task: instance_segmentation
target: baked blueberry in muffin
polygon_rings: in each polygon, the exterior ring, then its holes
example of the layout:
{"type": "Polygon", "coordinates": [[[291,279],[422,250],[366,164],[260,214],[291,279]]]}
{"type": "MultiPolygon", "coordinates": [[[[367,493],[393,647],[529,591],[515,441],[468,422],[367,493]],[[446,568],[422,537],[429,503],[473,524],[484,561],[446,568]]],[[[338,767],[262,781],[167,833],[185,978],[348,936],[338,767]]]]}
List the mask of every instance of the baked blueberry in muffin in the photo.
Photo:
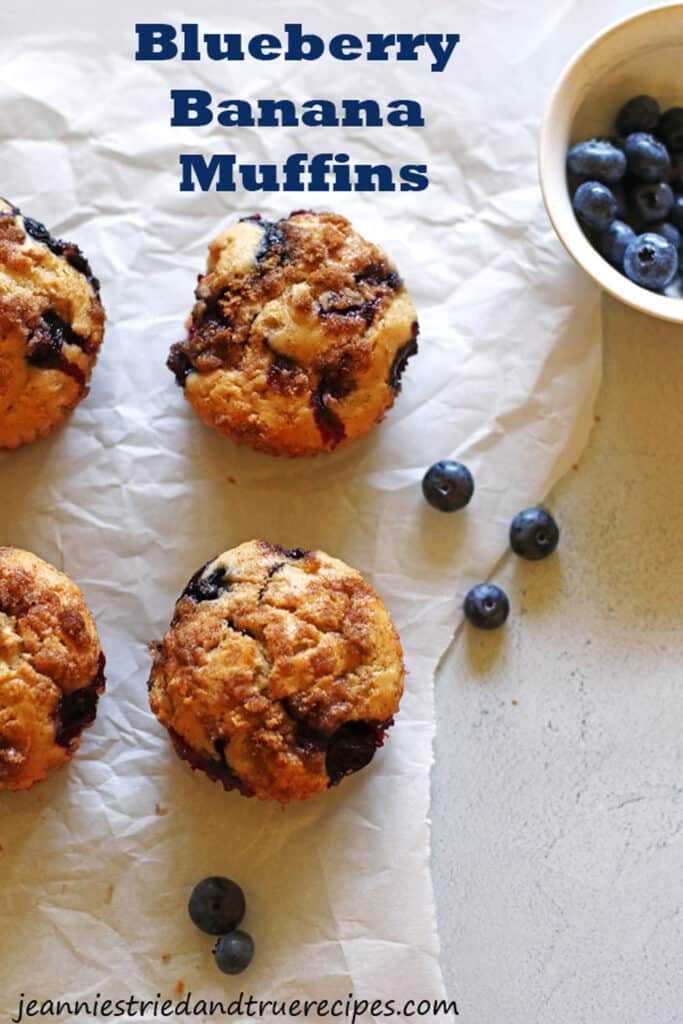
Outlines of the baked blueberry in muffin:
{"type": "Polygon", "coordinates": [[[229,790],[283,803],[320,793],[369,764],[397,713],[403,689],[404,669],[400,642],[385,606],[358,572],[320,551],[286,550],[262,541],[252,541],[221,554],[194,575],[176,603],[172,624],[162,642],[151,645],[153,664],[149,684],[151,709],[168,731],[179,756],[229,790]]]}
{"type": "Polygon", "coordinates": [[[45,778],[48,770],[60,768],[70,760],[78,748],[82,731],[94,721],[99,697],[105,687],[104,660],[94,622],[80,590],[68,576],[32,553],[10,547],[0,547],[0,791],[26,789],[45,778]]]}
{"type": "Polygon", "coordinates": [[[21,214],[20,209],[0,198],[0,448],[13,448],[40,438],[62,422],[88,392],[90,378],[103,338],[105,316],[99,295],[99,284],[79,248],[74,244],[53,238],[43,224],[21,214]]]}
{"type": "Polygon", "coordinates": [[[309,455],[331,450],[367,433],[394,403],[407,361],[417,350],[418,326],[414,306],[397,270],[381,250],[358,235],[346,219],[335,214],[298,211],[273,224],[254,214],[221,233],[210,246],[206,274],[200,276],[186,340],[172,346],[168,364],[194,410],[218,432],[270,454],[309,455]]]}

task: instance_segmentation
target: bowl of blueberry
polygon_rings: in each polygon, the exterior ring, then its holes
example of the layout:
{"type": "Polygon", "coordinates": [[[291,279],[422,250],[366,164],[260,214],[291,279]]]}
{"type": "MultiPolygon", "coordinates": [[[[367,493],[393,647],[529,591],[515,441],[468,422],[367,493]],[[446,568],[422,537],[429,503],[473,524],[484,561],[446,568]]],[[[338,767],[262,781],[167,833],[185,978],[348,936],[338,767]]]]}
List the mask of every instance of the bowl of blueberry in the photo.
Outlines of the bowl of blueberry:
{"type": "Polygon", "coordinates": [[[541,130],[538,168],[547,211],[560,240],[579,266],[609,293],[632,307],[662,319],[683,323],[683,62],[683,3],[650,9],[614,25],[588,43],[568,65],[554,91],[541,130]]]}

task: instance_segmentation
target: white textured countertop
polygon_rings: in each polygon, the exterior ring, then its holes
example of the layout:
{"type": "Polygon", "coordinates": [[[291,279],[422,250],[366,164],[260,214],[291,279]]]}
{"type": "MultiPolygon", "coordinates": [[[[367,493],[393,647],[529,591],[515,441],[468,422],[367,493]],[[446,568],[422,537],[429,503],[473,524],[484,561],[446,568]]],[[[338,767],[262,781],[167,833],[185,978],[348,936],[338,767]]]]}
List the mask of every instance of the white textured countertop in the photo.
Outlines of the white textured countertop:
{"type": "Polygon", "coordinates": [[[509,555],[495,577],[509,592],[513,610],[507,628],[489,636],[466,628],[458,635],[438,673],[436,763],[433,775],[433,861],[446,984],[464,1022],[480,1024],[677,1024],[683,1021],[683,768],[681,752],[683,700],[683,329],[649,320],[605,298],[604,379],[593,437],[579,465],[548,500],[563,529],[559,552],[545,563],[525,563],[509,555]]]}

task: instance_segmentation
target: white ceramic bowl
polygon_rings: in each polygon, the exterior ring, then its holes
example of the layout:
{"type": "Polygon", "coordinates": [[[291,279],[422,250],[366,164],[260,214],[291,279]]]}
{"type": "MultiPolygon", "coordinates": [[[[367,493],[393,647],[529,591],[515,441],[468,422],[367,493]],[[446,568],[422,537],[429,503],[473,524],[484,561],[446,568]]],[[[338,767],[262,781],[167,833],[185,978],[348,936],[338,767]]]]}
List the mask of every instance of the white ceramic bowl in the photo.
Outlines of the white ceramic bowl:
{"type": "Polygon", "coordinates": [[[635,95],[647,93],[655,97],[663,108],[683,104],[683,4],[678,3],[646,10],[612,26],[588,43],[573,59],[563,73],[554,91],[542,125],[539,154],[539,173],[546,208],[560,240],[579,266],[608,292],[630,306],[661,319],[683,323],[683,299],[668,297],[637,286],[616,270],[594,249],[583,233],[572,209],[565,171],[568,147],[576,142],[598,135],[614,135],[616,114],[625,101],[635,95]]]}

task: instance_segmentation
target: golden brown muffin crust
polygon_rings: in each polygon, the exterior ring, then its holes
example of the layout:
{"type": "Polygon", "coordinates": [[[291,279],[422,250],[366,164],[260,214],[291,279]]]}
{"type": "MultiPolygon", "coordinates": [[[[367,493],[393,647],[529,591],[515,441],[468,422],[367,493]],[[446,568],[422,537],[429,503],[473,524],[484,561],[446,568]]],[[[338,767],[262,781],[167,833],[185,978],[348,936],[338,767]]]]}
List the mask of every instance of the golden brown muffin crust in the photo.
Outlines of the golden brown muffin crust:
{"type": "Polygon", "coordinates": [[[0,199],[0,448],[12,448],[34,441],[62,422],[89,390],[88,384],[103,338],[105,314],[99,298],[99,286],[78,246],[51,237],[43,225],[27,217],[5,200],[0,199]]]}
{"type": "Polygon", "coordinates": [[[0,791],[25,789],[44,779],[48,770],[61,767],[70,760],[79,745],[81,729],[93,720],[98,696],[104,688],[103,659],[95,626],[82,594],[70,578],[32,553],[9,547],[0,547],[0,791]]]}
{"type": "Polygon", "coordinates": [[[274,223],[255,217],[245,219],[220,234],[210,245],[206,274],[200,278],[186,340],[172,347],[169,364],[193,408],[208,424],[237,441],[274,454],[305,455],[333,449],[368,432],[392,406],[406,362],[417,349],[418,326],[414,306],[397,270],[379,248],[363,239],[343,216],[302,210],[274,223]]]}
{"type": "Polygon", "coordinates": [[[339,729],[351,723],[370,723],[381,743],[381,730],[397,711],[403,689],[404,669],[399,638],[383,603],[359,573],[322,552],[287,551],[260,541],[251,541],[221,555],[195,574],[177,603],[171,627],[161,643],[152,646],[153,664],[150,680],[151,709],[171,733],[182,756],[220,777],[219,762],[235,777],[241,791],[285,803],[292,799],[304,799],[329,787],[330,779],[326,765],[326,750],[339,729]]]}

